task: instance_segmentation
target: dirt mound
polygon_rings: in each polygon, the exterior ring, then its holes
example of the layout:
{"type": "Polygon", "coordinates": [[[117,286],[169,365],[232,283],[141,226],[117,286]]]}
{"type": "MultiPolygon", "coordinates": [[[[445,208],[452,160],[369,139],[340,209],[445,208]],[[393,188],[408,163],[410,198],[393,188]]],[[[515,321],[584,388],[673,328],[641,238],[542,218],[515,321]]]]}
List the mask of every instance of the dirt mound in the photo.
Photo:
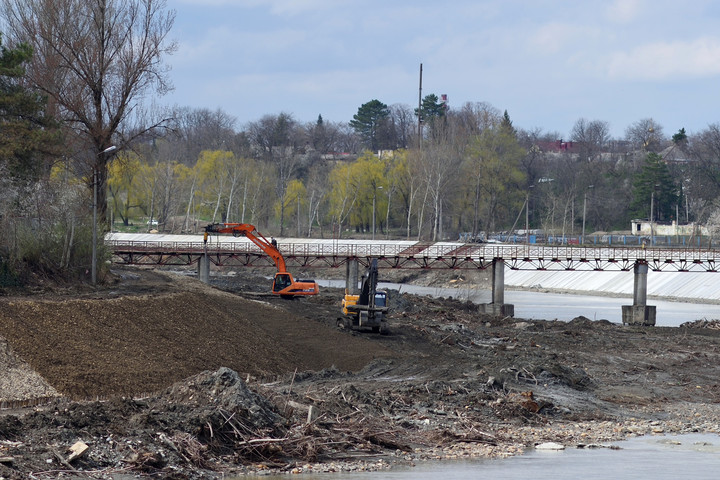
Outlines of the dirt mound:
{"type": "MultiPolygon", "coordinates": [[[[175,384],[156,398],[153,403],[163,408],[168,404],[178,404],[188,407],[197,413],[187,416],[198,421],[193,422],[203,428],[209,423],[216,423],[208,421],[208,417],[216,417],[215,411],[223,411],[238,414],[255,428],[273,428],[282,422],[282,418],[274,412],[273,407],[267,400],[249,389],[236,372],[224,366],[214,372],[203,372],[184,381],[175,384]]],[[[228,422],[226,418],[222,423],[228,422]]]]}
{"type": "Polygon", "coordinates": [[[319,370],[333,365],[342,370],[358,371],[374,358],[391,355],[388,350],[363,338],[355,337],[347,338],[326,323],[299,316],[266,302],[222,292],[180,275],[135,271],[141,278],[128,279],[143,286],[132,293],[131,287],[115,288],[81,298],[54,296],[39,298],[14,298],[0,300],[0,333],[13,347],[14,352],[60,393],[75,398],[92,398],[118,394],[133,395],[156,391],[203,371],[227,367],[244,375],[271,376],[299,370],[319,370]]]}
{"type": "Polygon", "coordinates": [[[0,337],[0,373],[0,406],[5,404],[10,405],[14,402],[33,398],[44,399],[59,396],[58,392],[51,386],[24,361],[17,356],[4,338],[0,337]]]}

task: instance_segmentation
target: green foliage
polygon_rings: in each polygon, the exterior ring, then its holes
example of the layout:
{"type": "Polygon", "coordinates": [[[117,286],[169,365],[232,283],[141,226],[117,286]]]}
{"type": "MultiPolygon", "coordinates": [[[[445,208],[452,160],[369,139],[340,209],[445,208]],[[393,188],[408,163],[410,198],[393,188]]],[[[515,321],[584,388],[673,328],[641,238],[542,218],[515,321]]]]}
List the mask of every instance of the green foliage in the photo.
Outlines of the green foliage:
{"type": "Polygon", "coordinates": [[[520,189],[525,180],[525,175],[520,169],[520,161],[526,152],[519,144],[513,128],[503,121],[498,127],[486,129],[475,138],[465,165],[466,188],[473,188],[469,193],[466,189],[464,194],[476,199],[473,206],[474,212],[473,230],[478,231],[481,225],[484,231],[493,231],[498,222],[507,223],[515,212],[519,210],[522,194],[520,189]]]}
{"type": "Polygon", "coordinates": [[[505,110],[503,116],[500,126],[500,127],[508,133],[512,135],[516,135],[516,131],[511,120],[507,110],[505,110]]]}
{"type": "Polygon", "coordinates": [[[283,209],[285,214],[289,218],[297,218],[301,211],[307,207],[307,191],[305,186],[301,180],[295,179],[289,182],[285,194],[283,201],[284,205],[281,205],[280,201],[276,202],[275,207],[275,213],[278,219],[283,209]]]}
{"type": "Polygon", "coordinates": [[[676,145],[682,145],[686,143],[687,141],[687,136],[686,132],[684,128],[681,128],[677,133],[672,136],[672,142],[676,145]]]}
{"type": "Polygon", "coordinates": [[[26,44],[20,44],[12,50],[4,46],[0,47],[0,164],[4,165],[11,176],[19,180],[29,181],[37,179],[44,175],[43,155],[56,152],[60,144],[60,135],[56,123],[44,113],[45,101],[40,95],[23,87],[21,79],[24,74],[24,64],[32,57],[32,48],[26,44]]]}
{"type": "Polygon", "coordinates": [[[11,264],[10,260],[1,256],[0,257],[0,288],[5,287],[13,287],[20,286],[22,282],[19,273],[16,268],[16,265],[11,264]]]}
{"type": "Polygon", "coordinates": [[[635,176],[633,182],[633,199],[629,207],[629,212],[632,218],[651,218],[656,221],[669,221],[674,215],[676,206],[680,200],[679,189],[662,157],[656,153],[649,153],[641,170],[635,176]],[[649,212],[652,203],[653,212],[649,212]]]}
{"type": "Polygon", "coordinates": [[[445,116],[446,110],[445,104],[439,101],[439,97],[434,94],[429,94],[423,98],[421,105],[421,109],[420,113],[416,107],[415,111],[415,115],[421,115],[421,122],[427,122],[432,121],[437,118],[445,116]]]}
{"type": "Polygon", "coordinates": [[[388,106],[378,100],[375,99],[360,106],[357,112],[349,123],[352,128],[360,135],[367,146],[373,151],[377,151],[384,146],[382,143],[382,130],[387,127],[387,121],[390,114],[388,106]]]}
{"type": "Polygon", "coordinates": [[[341,225],[346,221],[358,231],[370,231],[373,221],[373,203],[375,207],[375,217],[376,227],[384,223],[387,214],[388,202],[389,180],[387,176],[387,161],[374,155],[370,152],[366,152],[352,163],[343,163],[336,166],[330,173],[329,177],[332,187],[329,196],[329,211],[333,222],[341,225]]]}

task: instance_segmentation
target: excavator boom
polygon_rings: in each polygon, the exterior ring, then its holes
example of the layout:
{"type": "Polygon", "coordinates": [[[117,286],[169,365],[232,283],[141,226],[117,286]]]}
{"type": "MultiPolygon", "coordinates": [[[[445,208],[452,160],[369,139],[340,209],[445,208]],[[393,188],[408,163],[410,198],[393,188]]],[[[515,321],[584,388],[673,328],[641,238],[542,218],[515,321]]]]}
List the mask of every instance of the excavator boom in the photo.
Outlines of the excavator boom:
{"type": "Polygon", "coordinates": [[[250,240],[272,259],[277,268],[272,287],[272,293],[280,295],[284,297],[293,297],[303,295],[315,295],[319,293],[319,289],[317,283],[313,280],[294,280],[292,276],[286,269],[285,260],[274,241],[268,241],[252,224],[234,223],[215,223],[209,225],[205,228],[205,232],[209,234],[231,234],[236,237],[244,236],[250,240]]]}

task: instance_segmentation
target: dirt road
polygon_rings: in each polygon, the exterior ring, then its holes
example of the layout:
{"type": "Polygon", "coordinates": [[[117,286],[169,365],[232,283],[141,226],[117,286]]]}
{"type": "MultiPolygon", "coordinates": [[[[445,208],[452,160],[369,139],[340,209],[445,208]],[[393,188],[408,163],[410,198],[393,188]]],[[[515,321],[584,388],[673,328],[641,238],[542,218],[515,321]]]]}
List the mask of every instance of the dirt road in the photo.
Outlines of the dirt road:
{"type": "Polygon", "coordinates": [[[0,368],[12,381],[0,381],[0,401],[59,395],[63,399],[33,408],[0,410],[0,478],[56,478],[60,472],[82,471],[94,478],[120,478],[124,474],[158,474],[171,478],[210,478],[256,470],[331,471],[388,467],[399,462],[477,455],[507,455],[549,440],[573,447],[612,441],[631,435],[656,432],[720,431],[720,390],[716,382],[720,372],[720,331],[699,321],[700,328],[638,328],[582,319],[566,322],[490,318],[479,314],[475,306],[448,299],[431,299],[390,292],[390,334],[378,335],[337,329],[341,290],[327,289],[316,297],[289,301],[265,295],[267,279],[248,276],[215,278],[211,288],[185,276],[145,270],[116,270],[116,281],[97,290],[57,289],[28,297],[0,296],[0,334],[10,348],[0,343],[0,368]],[[79,458],[70,459],[67,449],[79,440],[89,447],[79,458]]]}

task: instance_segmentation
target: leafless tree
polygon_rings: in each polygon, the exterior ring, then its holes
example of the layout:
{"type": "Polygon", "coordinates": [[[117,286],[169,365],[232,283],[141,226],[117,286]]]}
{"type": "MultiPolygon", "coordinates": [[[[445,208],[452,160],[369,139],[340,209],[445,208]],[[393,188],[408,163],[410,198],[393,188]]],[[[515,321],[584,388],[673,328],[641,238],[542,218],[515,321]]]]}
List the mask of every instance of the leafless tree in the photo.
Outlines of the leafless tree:
{"type": "Polygon", "coordinates": [[[663,133],[663,127],[651,118],[647,118],[639,120],[628,127],[625,132],[626,140],[632,144],[635,149],[650,152],[657,152],[661,150],[667,141],[663,133]]]}
{"type": "Polygon", "coordinates": [[[401,148],[406,149],[412,145],[414,133],[416,129],[416,118],[411,108],[404,104],[394,104],[389,107],[390,113],[390,120],[392,124],[395,135],[395,140],[396,148],[401,148]]]}
{"type": "Polygon", "coordinates": [[[280,236],[284,236],[285,204],[284,200],[288,184],[295,174],[300,160],[300,149],[302,142],[302,133],[297,123],[290,114],[281,113],[277,115],[266,115],[256,122],[250,123],[247,130],[251,139],[252,144],[260,158],[273,164],[277,171],[276,195],[280,202],[280,236]]]}
{"type": "Polygon", "coordinates": [[[601,120],[588,120],[584,118],[580,118],[576,122],[573,127],[571,134],[571,140],[577,144],[580,160],[586,162],[590,162],[599,158],[610,138],[610,134],[609,123],[601,120]]]}
{"type": "Polygon", "coordinates": [[[683,181],[686,204],[686,215],[691,208],[696,219],[704,218],[711,202],[720,195],[720,124],[711,124],[704,130],[689,138],[688,149],[690,157],[693,161],[688,164],[686,175],[687,181],[683,181]]]}
{"type": "Polygon", "coordinates": [[[458,131],[457,135],[466,137],[479,134],[485,130],[499,124],[502,118],[502,114],[499,110],[488,103],[484,102],[467,102],[461,107],[460,111],[450,114],[454,118],[454,122],[458,131]]]}
{"type": "Polygon", "coordinates": [[[64,120],[87,144],[86,157],[88,184],[92,190],[96,176],[100,218],[105,218],[107,165],[113,154],[103,153],[111,146],[123,147],[134,138],[165,124],[168,118],[161,116],[149,120],[141,102],[153,93],[162,95],[171,88],[167,75],[168,69],[162,60],[175,50],[175,43],[167,38],[174,21],[174,11],[166,11],[166,0],[2,0],[1,7],[6,30],[5,34],[10,43],[26,42],[34,48],[34,56],[27,69],[28,81],[47,96],[49,112],[64,120]]]}
{"type": "Polygon", "coordinates": [[[235,130],[236,119],[219,108],[214,111],[207,109],[195,109],[187,107],[180,107],[173,114],[173,118],[169,126],[172,132],[168,137],[179,147],[177,152],[179,156],[176,160],[189,166],[194,165],[197,161],[200,153],[204,150],[230,150],[239,155],[234,147],[236,135],[235,130]]]}

